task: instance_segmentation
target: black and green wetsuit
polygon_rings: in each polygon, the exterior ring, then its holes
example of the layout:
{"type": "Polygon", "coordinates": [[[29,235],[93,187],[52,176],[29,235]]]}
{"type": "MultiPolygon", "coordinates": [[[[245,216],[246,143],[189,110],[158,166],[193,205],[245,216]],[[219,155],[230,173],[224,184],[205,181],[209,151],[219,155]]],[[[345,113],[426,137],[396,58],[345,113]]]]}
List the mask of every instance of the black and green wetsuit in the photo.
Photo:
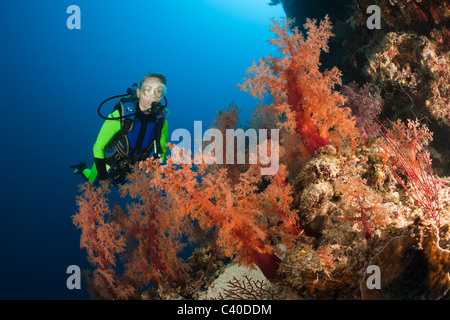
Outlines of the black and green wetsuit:
{"type": "MultiPolygon", "coordinates": [[[[149,115],[142,113],[137,102],[123,104],[123,108],[114,110],[107,118],[117,118],[123,115],[123,110],[132,109],[135,114],[132,118],[133,122],[129,131],[126,136],[129,145],[128,158],[131,165],[137,161],[142,160],[149,156],[154,149],[154,144],[156,137],[160,137],[158,142],[159,144],[158,149],[160,152],[159,158],[163,161],[166,155],[167,149],[166,145],[168,141],[168,127],[164,112],[159,115],[149,115]],[[163,116],[164,123],[161,129],[161,124],[157,125],[158,119],[163,116]]],[[[113,137],[121,130],[124,121],[117,119],[112,120],[106,120],[102,126],[93,148],[94,162],[92,169],[87,169],[83,170],[83,176],[95,185],[98,184],[98,180],[105,180],[109,178],[108,172],[115,164],[108,164],[105,155],[105,150],[113,137]]]]}

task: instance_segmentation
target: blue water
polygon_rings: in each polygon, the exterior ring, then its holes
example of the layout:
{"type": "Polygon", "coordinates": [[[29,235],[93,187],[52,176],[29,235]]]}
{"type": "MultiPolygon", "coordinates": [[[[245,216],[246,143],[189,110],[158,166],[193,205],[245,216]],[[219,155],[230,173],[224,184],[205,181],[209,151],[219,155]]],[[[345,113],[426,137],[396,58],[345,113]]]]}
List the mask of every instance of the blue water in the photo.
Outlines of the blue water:
{"type": "Polygon", "coordinates": [[[0,196],[0,299],[89,299],[83,283],[81,290],[68,290],[66,286],[66,269],[70,264],[88,268],[85,252],[79,248],[79,231],[72,224],[71,217],[76,211],[75,199],[81,178],[72,174],[68,167],[83,160],[92,165],[92,146],[103,121],[97,116],[97,106],[104,98],[123,93],[132,84],[139,81],[147,73],[154,71],[164,73],[168,79],[169,133],[178,128],[193,130],[194,120],[202,120],[204,130],[209,126],[217,110],[223,109],[232,101],[241,107],[244,119],[255,106],[255,100],[237,88],[253,60],[276,52],[267,42],[269,35],[269,18],[284,16],[281,6],[267,6],[268,0],[176,0],[166,1],[144,0],[113,1],[61,0],[23,0],[0,3],[0,147],[1,182],[0,196]],[[66,23],[70,15],[66,11],[70,5],[78,5],[81,11],[81,29],[68,30],[66,23]]]}

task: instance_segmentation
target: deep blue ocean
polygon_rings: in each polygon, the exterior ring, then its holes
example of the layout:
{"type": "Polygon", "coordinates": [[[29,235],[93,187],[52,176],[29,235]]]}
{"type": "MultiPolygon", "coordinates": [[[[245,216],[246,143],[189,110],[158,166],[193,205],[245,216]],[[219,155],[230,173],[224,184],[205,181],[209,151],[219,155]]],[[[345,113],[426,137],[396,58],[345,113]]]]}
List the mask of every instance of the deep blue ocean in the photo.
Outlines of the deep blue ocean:
{"type": "MultiPolygon", "coordinates": [[[[125,93],[127,88],[151,71],[165,74],[168,82],[169,136],[177,127],[193,131],[194,121],[202,121],[204,131],[209,126],[215,114],[233,101],[242,111],[241,115],[244,121],[257,101],[237,88],[254,60],[276,52],[268,43],[270,18],[280,18],[284,13],[281,6],[268,6],[269,0],[174,0],[167,1],[145,0],[111,1],[63,0],[24,0],[20,1],[1,1],[0,6],[0,147],[0,169],[1,175],[0,200],[0,299],[89,299],[83,282],[82,290],[69,290],[66,286],[68,265],[77,265],[82,269],[89,268],[85,251],[79,248],[80,232],[72,223],[71,217],[77,210],[75,200],[82,178],[71,171],[68,166],[84,161],[91,167],[93,160],[92,148],[103,121],[97,114],[98,103],[111,96],[125,93]],[[67,22],[74,12],[66,13],[69,5],[76,5],[80,10],[80,29],[68,29],[67,22]]],[[[104,114],[112,110],[113,103],[104,107],[104,114]]]]}

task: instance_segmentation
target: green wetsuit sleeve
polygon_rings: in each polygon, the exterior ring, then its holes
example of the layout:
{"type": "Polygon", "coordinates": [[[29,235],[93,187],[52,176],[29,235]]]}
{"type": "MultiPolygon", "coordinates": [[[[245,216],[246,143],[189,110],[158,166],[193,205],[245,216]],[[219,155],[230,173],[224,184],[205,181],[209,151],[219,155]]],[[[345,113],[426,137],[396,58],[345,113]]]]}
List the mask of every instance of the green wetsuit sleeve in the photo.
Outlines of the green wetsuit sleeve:
{"type": "MultiPolygon", "coordinates": [[[[121,122],[118,118],[117,120],[105,120],[105,121],[101,128],[96,141],[93,148],[94,158],[103,159],[105,158],[105,148],[111,139],[121,128],[121,122]]],[[[120,113],[118,109],[114,111],[107,117],[120,117],[120,113]]]]}
{"type": "Polygon", "coordinates": [[[166,119],[165,122],[161,132],[160,144],[162,152],[162,154],[160,158],[162,163],[164,160],[167,152],[167,148],[166,144],[168,143],[168,124],[166,119]]]}

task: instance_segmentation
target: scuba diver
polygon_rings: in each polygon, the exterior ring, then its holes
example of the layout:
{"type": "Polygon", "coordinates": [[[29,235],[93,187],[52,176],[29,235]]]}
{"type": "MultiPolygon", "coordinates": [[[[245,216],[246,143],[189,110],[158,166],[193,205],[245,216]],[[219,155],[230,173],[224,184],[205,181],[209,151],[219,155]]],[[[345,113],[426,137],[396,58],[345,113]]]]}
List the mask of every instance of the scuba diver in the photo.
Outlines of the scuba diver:
{"type": "Polygon", "coordinates": [[[136,83],[133,88],[127,91],[132,94],[112,97],[104,101],[99,107],[99,115],[106,120],[102,126],[93,148],[94,164],[90,170],[84,161],[71,167],[75,174],[80,174],[86,181],[90,181],[94,185],[101,186],[106,189],[111,185],[120,185],[126,183],[126,176],[131,170],[132,165],[147,158],[153,153],[153,157],[163,162],[167,152],[168,130],[165,107],[167,106],[166,91],[166,77],[159,73],[150,73],[141,80],[139,88],[136,83]],[[100,109],[103,103],[113,98],[124,97],[117,102],[112,113],[108,117],[102,116],[100,109]],[[160,104],[164,97],[165,105],[160,104]]]}

